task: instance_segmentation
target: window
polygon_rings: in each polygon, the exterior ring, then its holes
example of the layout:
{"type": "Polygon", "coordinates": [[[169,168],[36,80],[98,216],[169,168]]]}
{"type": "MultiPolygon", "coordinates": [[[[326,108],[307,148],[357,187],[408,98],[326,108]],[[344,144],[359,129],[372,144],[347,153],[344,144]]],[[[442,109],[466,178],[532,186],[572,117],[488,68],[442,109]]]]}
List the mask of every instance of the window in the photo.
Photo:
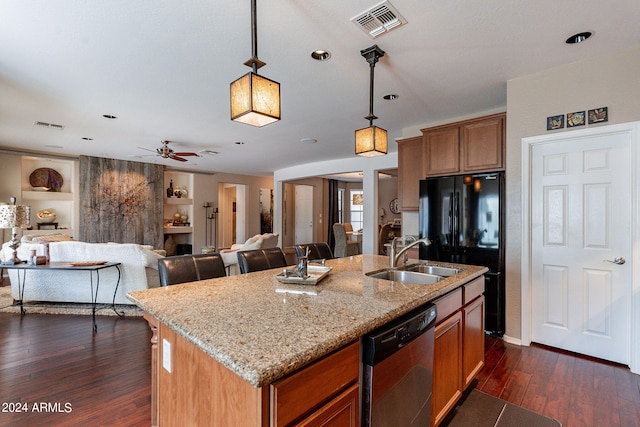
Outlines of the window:
{"type": "Polygon", "coordinates": [[[349,199],[350,207],[350,221],[349,221],[352,225],[354,231],[363,229],[363,190],[351,190],[349,199]]]}

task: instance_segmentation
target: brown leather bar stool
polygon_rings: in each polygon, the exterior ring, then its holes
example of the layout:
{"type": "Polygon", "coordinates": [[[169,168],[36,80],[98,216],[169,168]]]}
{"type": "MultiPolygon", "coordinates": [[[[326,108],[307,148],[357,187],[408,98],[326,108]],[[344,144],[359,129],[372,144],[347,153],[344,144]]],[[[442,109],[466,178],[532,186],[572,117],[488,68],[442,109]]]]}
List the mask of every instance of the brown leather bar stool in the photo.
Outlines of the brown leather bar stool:
{"type": "Polygon", "coordinates": [[[208,254],[182,255],[167,257],[158,260],[158,269],[160,285],[165,286],[226,276],[226,271],[221,256],[217,253],[213,254],[208,254]]]}
{"type": "Polygon", "coordinates": [[[330,247],[327,243],[323,242],[314,242],[316,243],[300,244],[294,246],[297,256],[300,257],[305,256],[307,248],[309,249],[309,254],[308,258],[310,262],[311,261],[326,259],[333,259],[334,257],[330,247]]]}
{"type": "Polygon", "coordinates": [[[244,251],[240,251],[237,253],[240,272],[243,274],[258,271],[275,268],[283,267],[287,266],[286,258],[282,250],[278,247],[271,248],[259,249],[244,251]]]}

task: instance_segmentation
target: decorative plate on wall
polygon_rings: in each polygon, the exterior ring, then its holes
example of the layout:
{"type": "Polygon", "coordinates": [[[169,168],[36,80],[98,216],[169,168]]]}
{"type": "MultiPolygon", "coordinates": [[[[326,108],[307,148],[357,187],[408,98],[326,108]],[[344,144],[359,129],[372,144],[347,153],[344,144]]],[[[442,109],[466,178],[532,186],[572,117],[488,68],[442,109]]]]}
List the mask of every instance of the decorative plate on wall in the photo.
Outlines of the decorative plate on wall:
{"type": "Polygon", "coordinates": [[[57,171],[53,169],[49,168],[38,168],[31,173],[29,177],[29,182],[31,186],[35,188],[40,187],[44,187],[49,188],[49,192],[50,191],[60,192],[63,184],[64,180],[61,174],[57,171]]]}
{"type": "Polygon", "coordinates": [[[398,214],[399,212],[398,200],[399,199],[395,198],[389,203],[389,208],[392,213],[394,214],[398,214]]]}

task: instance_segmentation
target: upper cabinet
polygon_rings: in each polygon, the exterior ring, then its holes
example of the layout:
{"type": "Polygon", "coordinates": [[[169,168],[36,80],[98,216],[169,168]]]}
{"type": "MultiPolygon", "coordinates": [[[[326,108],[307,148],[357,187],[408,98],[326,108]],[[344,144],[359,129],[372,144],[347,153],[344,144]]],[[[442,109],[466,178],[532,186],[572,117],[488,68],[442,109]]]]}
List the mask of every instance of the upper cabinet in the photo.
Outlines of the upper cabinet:
{"type": "Polygon", "coordinates": [[[450,175],[471,172],[493,171],[504,170],[505,112],[495,115],[487,116],[432,128],[422,129],[424,140],[425,171],[427,176],[450,175]]]}
{"type": "Polygon", "coordinates": [[[461,137],[460,152],[461,172],[491,171],[504,170],[504,165],[505,113],[475,121],[466,122],[461,125],[461,137]]]}
{"type": "Polygon", "coordinates": [[[490,172],[504,170],[505,134],[506,113],[492,115],[435,127],[422,129],[423,136],[398,140],[398,191],[399,207],[401,211],[417,211],[419,203],[419,181],[427,177],[462,174],[467,173],[490,172]]]}
{"type": "Polygon", "coordinates": [[[418,210],[419,186],[419,181],[424,178],[423,159],[423,137],[415,137],[397,141],[398,145],[398,182],[397,180],[398,206],[400,211],[405,211],[418,210]]]}

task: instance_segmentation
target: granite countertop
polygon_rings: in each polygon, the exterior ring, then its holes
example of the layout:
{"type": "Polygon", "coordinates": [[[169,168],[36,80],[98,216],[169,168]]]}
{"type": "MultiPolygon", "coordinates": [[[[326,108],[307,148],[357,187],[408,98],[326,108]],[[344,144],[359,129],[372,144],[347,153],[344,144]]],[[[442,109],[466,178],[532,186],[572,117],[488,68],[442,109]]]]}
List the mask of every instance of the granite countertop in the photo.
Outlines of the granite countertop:
{"type": "Polygon", "coordinates": [[[264,386],[308,364],[322,356],[355,341],[365,334],[405,313],[450,291],[487,271],[485,267],[440,263],[430,264],[463,267],[463,272],[432,285],[410,285],[372,278],[363,274],[388,267],[388,257],[376,255],[360,255],[351,257],[328,260],[326,264],[334,269],[317,285],[282,285],[275,277],[282,269],[264,271],[128,293],[127,298],[254,386],[264,386]]]}

